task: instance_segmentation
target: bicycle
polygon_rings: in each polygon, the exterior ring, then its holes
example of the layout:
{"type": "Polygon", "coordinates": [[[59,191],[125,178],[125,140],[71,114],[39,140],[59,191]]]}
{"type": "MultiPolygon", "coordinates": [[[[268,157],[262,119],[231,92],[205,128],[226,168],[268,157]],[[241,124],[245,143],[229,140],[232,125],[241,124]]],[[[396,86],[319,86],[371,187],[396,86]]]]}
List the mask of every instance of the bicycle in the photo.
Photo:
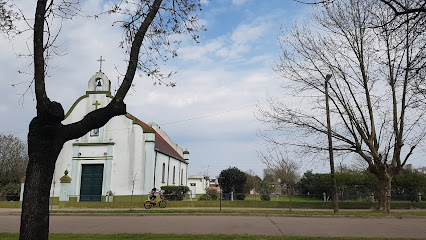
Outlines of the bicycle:
{"type": "Polygon", "coordinates": [[[153,201],[149,200],[149,199],[144,202],[144,207],[147,209],[149,209],[153,207],[158,205],[161,208],[165,208],[167,205],[167,203],[162,192],[160,190],[160,193],[159,191],[160,199],[156,201],[153,201]]]}

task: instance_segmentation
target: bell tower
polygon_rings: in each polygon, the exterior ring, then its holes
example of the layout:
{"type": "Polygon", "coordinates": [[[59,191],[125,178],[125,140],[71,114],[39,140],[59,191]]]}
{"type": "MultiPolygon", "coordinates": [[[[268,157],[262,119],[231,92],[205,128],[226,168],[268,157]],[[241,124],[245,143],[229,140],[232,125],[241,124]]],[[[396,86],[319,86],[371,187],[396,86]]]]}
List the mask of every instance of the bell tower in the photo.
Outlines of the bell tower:
{"type": "Polygon", "coordinates": [[[111,83],[107,76],[102,72],[97,72],[91,77],[88,83],[88,91],[95,91],[110,92],[111,83]]]}

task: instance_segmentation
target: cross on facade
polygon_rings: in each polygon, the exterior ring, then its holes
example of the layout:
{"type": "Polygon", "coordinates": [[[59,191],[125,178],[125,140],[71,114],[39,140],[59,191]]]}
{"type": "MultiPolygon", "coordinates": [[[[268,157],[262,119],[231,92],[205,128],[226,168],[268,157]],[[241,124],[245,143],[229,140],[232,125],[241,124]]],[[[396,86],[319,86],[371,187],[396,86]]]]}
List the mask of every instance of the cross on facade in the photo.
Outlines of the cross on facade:
{"type": "Polygon", "coordinates": [[[94,105],[95,107],[95,111],[97,109],[99,105],[101,105],[96,99],[96,102],[91,105],[94,105]]]}
{"type": "Polygon", "coordinates": [[[102,63],[104,61],[106,60],[101,58],[103,57],[101,55],[99,60],[96,60],[100,62],[100,71],[101,73],[102,63]]]}

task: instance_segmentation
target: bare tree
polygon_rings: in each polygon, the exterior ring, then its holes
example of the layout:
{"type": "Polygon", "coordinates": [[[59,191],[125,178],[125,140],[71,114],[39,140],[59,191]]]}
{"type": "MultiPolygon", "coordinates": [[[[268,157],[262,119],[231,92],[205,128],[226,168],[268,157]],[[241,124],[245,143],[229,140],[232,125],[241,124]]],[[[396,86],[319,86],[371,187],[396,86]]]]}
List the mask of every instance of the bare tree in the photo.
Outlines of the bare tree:
{"type": "MultiPolygon", "coordinates": [[[[426,2],[422,0],[412,0],[408,1],[404,0],[378,0],[381,2],[386,5],[393,11],[395,15],[399,16],[413,13],[417,13],[426,12],[426,2]]],[[[319,5],[324,5],[331,4],[339,0],[306,0],[293,0],[296,2],[304,4],[319,5]]]]}
{"type": "Polygon", "coordinates": [[[426,13],[426,1],[422,0],[413,0],[409,1],[399,0],[380,0],[381,2],[385,4],[390,8],[391,8],[395,15],[397,16],[401,15],[405,15],[413,13],[419,14],[422,13],[426,13]]]}
{"type": "MultiPolygon", "coordinates": [[[[400,24],[397,27],[403,26],[405,21],[409,20],[413,22],[417,21],[418,25],[423,27],[424,30],[426,27],[426,1],[422,0],[378,0],[381,4],[385,6],[393,13],[393,17],[388,19],[388,21],[380,24],[388,24],[393,22],[397,19],[400,24]]],[[[346,1],[344,0],[293,0],[299,3],[320,6],[320,7],[335,3],[339,1],[346,1]]],[[[373,8],[375,9],[365,9],[372,14],[376,14],[378,10],[382,9],[373,8]]]]}
{"type": "MultiPolygon", "coordinates": [[[[32,31],[33,41],[33,49],[34,77],[32,83],[35,91],[37,114],[30,123],[28,137],[28,148],[29,162],[27,168],[21,219],[20,239],[48,239],[49,227],[49,194],[56,161],[64,143],[69,140],[83,136],[92,129],[99,128],[105,124],[113,117],[126,113],[125,97],[132,84],[135,75],[138,70],[160,82],[171,74],[163,74],[158,67],[160,63],[166,61],[168,57],[176,57],[176,52],[173,43],[169,36],[173,34],[190,34],[196,41],[198,38],[197,31],[203,29],[198,24],[195,12],[200,9],[200,0],[158,0],[118,1],[109,11],[96,16],[118,13],[122,18],[114,24],[123,27],[124,37],[121,47],[128,48],[127,67],[120,86],[113,99],[107,106],[89,113],[80,121],[67,125],[60,123],[64,118],[64,111],[60,103],[50,100],[46,91],[45,80],[49,64],[47,60],[55,54],[55,41],[59,36],[59,32],[52,32],[58,22],[77,17],[81,14],[81,7],[78,0],[38,0],[33,21],[23,15],[23,19],[31,26],[27,31],[32,31]]],[[[14,24],[7,16],[20,11],[10,12],[6,0],[0,0],[0,22],[2,30],[13,29],[14,24]]]]}
{"type": "Polygon", "coordinates": [[[19,20],[19,14],[15,11],[13,11],[13,7],[11,3],[10,4],[8,0],[0,0],[0,32],[2,32],[8,34],[16,33],[16,28],[15,21],[19,20]]]}
{"type": "Polygon", "coordinates": [[[334,142],[333,151],[340,153],[353,153],[362,158],[368,169],[379,179],[377,211],[390,212],[391,178],[398,174],[426,134],[424,117],[425,113],[425,99],[416,92],[415,84],[423,81],[421,73],[425,63],[425,33],[417,30],[422,27],[406,18],[390,21],[393,17],[391,10],[377,1],[371,0],[362,1],[350,0],[341,0],[318,8],[310,25],[318,28],[297,27],[288,35],[281,38],[282,55],[276,69],[287,81],[283,86],[291,88],[300,105],[289,106],[277,100],[270,99],[268,108],[260,109],[260,119],[272,125],[274,130],[286,133],[286,139],[278,141],[273,137],[268,139],[274,142],[304,149],[310,153],[327,152],[327,129],[324,111],[324,79],[329,72],[333,75],[329,88],[330,109],[332,126],[331,133],[334,142]],[[400,24],[399,20],[404,21],[403,27],[394,28],[400,24]],[[375,9],[375,14],[371,14],[370,9],[375,9]]]}
{"type": "Polygon", "coordinates": [[[297,163],[293,161],[277,146],[268,149],[266,153],[259,152],[258,154],[260,159],[267,167],[268,171],[272,172],[274,176],[275,180],[280,179],[281,183],[286,185],[287,191],[290,196],[293,192],[293,188],[296,182],[298,177],[297,172],[300,167],[297,163]]]}

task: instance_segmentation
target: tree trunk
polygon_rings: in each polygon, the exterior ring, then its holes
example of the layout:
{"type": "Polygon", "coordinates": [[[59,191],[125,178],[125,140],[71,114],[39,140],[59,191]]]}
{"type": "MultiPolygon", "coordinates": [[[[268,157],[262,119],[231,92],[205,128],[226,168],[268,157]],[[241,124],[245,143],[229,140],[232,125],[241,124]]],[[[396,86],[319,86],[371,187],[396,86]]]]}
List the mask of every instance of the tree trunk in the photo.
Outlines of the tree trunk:
{"type": "Polygon", "coordinates": [[[27,168],[21,217],[20,236],[20,240],[39,240],[48,239],[49,229],[49,203],[50,191],[56,160],[64,143],[57,128],[60,125],[45,127],[46,123],[36,118],[31,122],[28,137],[28,144],[29,162],[27,168]]]}
{"type": "Polygon", "coordinates": [[[378,177],[379,182],[378,191],[378,202],[377,209],[375,209],[379,212],[389,213],[390,211],[391,190],[391,183],[392,177],[387,174],[383,174],[383,175],[378,177]]]}

